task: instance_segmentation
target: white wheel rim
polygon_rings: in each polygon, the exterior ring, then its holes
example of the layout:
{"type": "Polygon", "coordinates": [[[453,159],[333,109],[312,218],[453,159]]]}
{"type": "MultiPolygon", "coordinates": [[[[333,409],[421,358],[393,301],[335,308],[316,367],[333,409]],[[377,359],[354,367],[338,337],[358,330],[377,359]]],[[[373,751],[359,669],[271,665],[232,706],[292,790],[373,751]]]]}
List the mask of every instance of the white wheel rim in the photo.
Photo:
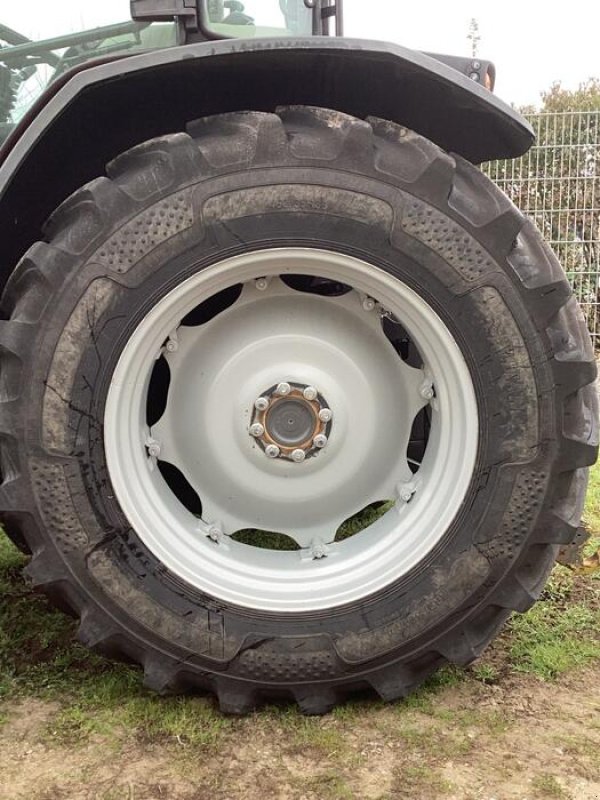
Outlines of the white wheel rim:
{"type": "Polygon", "coordinates": [[[175,574],[209,595],[240,606],[277,612],[312,611],[358,601],[390,585],[418,564],[441,540],[463,504],[474,471],[478,442],[478,414],[473,384],[464,357],[446,325],[429,305],[408,286],[377,267],[350,256],[313,249],[289,248],[258,251],[224,260],[189,277],[158,302],[136,327],[119,358],[108,392],[104,422],[106,459],[116,497],[130,524],[150,551],[175,574]],[[317,387],[334,413],[327,445],[301,463],[269,457],[249,433],[256,398],[281,381],[317,387]],[[146,422],[146,401],[152,370],[161,352],[169,363],[171,380],[165,413],[150,430],[146,422]],[[381,331],[380,310],[395,315],[416,344],[425,364],[421,370],[405,365],[381,331]],[[233,284],[244,284],[240,298],[216,318],[192,329],[179,326],[182,319],[200,303],[233,284]],[[179,502],[155,465],[158,458],[176,464],[201,498],[204,511],[200,520],[179,502]],[[421,466],[414,475],[408,468],[405,451],[414,417],[429,402],[431,406],[431,430],[421,466]],[[338,525],[371,502],[393,498],[396,505],[366,529],[342,542],[333,541],[338,525]],[[302,549],[289,552],[260,549],[229,538],[238,528],[259,528],[289,534],[302,549]],[[278,277],[295,274],[319,276],[352,286],[352,291],[335,298],[301,293],[287,287],[278,277]],[[435,398],[426,397],[433,383],[435,398]]]}

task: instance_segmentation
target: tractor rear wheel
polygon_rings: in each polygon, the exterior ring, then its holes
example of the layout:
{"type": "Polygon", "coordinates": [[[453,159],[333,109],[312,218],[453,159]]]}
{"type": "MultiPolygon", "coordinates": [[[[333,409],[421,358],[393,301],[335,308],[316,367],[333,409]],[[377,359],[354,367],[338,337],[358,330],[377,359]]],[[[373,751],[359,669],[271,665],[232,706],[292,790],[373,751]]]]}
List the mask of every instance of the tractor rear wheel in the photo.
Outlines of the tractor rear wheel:
{"type": "Polygon", "coordinates": [[[48,220],[45,240],[32,247],[15,270],[3,295],[0,331],[1,518],[10,536],[33,555],[27,571],[35,585],[80,618],[79,639],[102,653],[142,663],[147,684],[158,691],[213,690],[225,712],[244,713],[266,698],[294,697],[305,713],[324,713],[353,690],[371,687],[387,701],[406,695],[442,663],[468,664],[479,655],[513,610],[525,611],[539,595],[560,547],[573,539],[582,510],[588,467],[596,458],[597,422],[594,358],[586,326],[558,263],[533,227],[478,169],[398,125],[376,119],[363,121],[323,108],[287,107],[275,113],[241,112],[197,120],[186,131],[145,142],[108,164],[107,175],[79,189],[48,220]]]}

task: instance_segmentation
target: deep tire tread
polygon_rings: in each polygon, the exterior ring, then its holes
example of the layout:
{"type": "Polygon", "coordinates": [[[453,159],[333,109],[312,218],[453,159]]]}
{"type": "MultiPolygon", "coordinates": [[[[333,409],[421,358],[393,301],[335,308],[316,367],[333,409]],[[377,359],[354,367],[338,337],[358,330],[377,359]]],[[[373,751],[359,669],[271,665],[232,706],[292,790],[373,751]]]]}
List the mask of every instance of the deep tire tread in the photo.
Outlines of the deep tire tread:
{"type": "MultiPolygon", "coordinates": [[[[581,393],[596,379],[594,356],[573,303],[571,290],[556,261],[531,224],[469,164],[400,126],[371,117],[365,122],[334,111],[304,107],[286,107],[274,114],[251,112],[218,115],[190,123],[187,132],[160,137],[134,148],[108,164],[107,176],[90,182],[64,202],[49,219],[45,232],[48,242],[35,244],[22,259],[9,280],[0,305],[0,410],[0,452],[11,453],[23,378],[22,369],[35,342],[35,328],[62,277],[79,255],[158,197],[163,197],[200,177],[251,168],[272,159],[292,165],[329,162],[342,169],[368,161],[368,169],[406,182],[416,197],[424,198],[473,233],[481,244],[493,242],[496,251],[507,255],[513,277],[546,344],[559,401],[590,403],[581,393]],[[465,186],[481,186],[477,208],[465,201],[465,186]],[[149,168],[155,181],[146,180],[149,168]]],[[[145,649],[99,610],[88,605],[58,553],[38,545],[43,538],[31,509],[36,506],[14,453],[2,465],[0,492],[0,519],[17,545],[35,554],[26,571],[31,581],[57,604],[80,616],[79,640],[99,651],[134,659],[144,664],[146,684],[162,694],[188,687],[210,688],[217,694],[222,711],[229,714],[247,713],[270,695],[270,688],[219,675],[212,678],[145,649]]],[[[435,642],[434,652],[413,671],[410,665],[377,668],[363,678],[383,700],[404,697],[444,660],[465,666],[478,656],[512,610],[526,611],[539,596],[559,545],[567,543],[576,528],[552,512],[558,483],[556,479],[525,550],[477,615],[435,642]]],[[[289,689],[305,714],[324,714],[344,698],[345,688],[327,683],[301,683],[289,689]]],[[[561,436],[555,473],[573,473],[595,462],[597,451],[597,429],[589,443],[561,436]]],[[[582,481],[571,481],[567,502],[576,508],[582,505],[582,481]]]]}

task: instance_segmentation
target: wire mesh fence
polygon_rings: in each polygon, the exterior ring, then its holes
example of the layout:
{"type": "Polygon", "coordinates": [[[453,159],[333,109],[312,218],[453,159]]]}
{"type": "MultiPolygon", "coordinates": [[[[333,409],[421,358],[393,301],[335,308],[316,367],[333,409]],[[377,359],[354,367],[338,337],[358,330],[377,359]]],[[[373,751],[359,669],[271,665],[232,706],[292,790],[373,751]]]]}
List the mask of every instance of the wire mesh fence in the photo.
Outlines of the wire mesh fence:
{"type": "Polygon", "coordinates": [[[600,348],[600,115],[600,111],[546,112],[529,115],[529,120],[536,133],[536,143],[525,156],[518,160],[490,162],[484,166],[484,170],[516,204],[522,211],[532,217],[546,240],[558,255],[584,311],[595,347],[600,348]]]}

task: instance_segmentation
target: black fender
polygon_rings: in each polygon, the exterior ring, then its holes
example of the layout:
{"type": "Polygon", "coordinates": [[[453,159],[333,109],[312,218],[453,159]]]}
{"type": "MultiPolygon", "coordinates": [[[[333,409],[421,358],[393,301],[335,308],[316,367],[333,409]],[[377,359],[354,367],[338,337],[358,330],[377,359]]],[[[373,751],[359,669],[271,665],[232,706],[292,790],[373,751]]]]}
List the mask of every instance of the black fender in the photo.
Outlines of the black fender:
{"type": "Polygon", "coordinates": [[[395,45],[370,41],[315,37],[301,40],[281,39],[229,40],[199,43],[149,52],[100,63],[91,62],[59,78],[47,90],[0,150],[0,290],[25,249],[40,237],[43,223],[53,209],[81,185],[103,173],[106,163],[121,152],[148,138],[184,129],[189,120],[210,114],[247,109],[270,111],[279,105],[302,104],[328,107],[360,117],[372,115],[398,122],[473,162],[520,156],[533,144],[533,130],[518,113],[474,81],[432,57],[395,45]]]}

